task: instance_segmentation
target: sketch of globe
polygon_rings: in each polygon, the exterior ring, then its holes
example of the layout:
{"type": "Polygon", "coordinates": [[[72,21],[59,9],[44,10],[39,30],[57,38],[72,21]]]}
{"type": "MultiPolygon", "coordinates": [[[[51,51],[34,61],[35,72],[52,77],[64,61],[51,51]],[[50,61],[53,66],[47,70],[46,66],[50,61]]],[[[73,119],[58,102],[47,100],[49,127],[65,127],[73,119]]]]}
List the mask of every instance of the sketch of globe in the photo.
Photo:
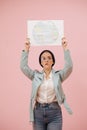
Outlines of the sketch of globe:
{"type": "Polygon", "coordinates": [[[38,22],[34,25],[32,33],[33,37],[33,38],[37,44],[51,44],[55,43],[58,38],[58,29],[53,21],[42,21],[38,22]]]}

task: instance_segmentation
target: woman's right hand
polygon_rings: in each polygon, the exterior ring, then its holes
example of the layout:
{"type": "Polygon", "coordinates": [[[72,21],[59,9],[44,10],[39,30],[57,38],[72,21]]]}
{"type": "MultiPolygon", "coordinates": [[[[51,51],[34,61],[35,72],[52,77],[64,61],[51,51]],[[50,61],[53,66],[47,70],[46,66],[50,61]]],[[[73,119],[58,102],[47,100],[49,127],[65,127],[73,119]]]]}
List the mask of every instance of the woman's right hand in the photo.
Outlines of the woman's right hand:
{"type": "Polygon", "coordinates": [[[26,38],[25,45],[25,51],[27,51],[28,53],[30,46],[30,42],[29,38],[26,38]]]}

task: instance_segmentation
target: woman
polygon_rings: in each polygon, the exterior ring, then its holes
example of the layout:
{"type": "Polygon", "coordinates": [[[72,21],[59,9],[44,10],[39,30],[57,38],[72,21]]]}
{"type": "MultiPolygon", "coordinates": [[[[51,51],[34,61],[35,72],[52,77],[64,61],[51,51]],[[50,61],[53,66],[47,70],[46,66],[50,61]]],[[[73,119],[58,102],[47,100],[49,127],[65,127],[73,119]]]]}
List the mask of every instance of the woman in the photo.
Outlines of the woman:
{"type": "Polygon", "coordinates": [[[62,130],[62,117],[61,104],[65,104],[64,105],[67,111],[71,114],[72,114],[72,112],[69,106],[66,101],[65,97],[61,84],[70,74],[72,71],[72,61],[70,55],[70,51],[69,53],[66,37],[62,38],[62,45],[64,52],[64,54],[65,64],[63,69],[59,71],[57,70],[56,72],[53,68],[53,67],[55,63],[55,58],[52,52],[48,50],[44,50],[43,53],[42,51],[39,57],[39,62],[43,69],[42,72],[40,72],[36,70],[32,70],[28,65],[28,56],[30,47],[30,43],[28,38],[25,44],[25,50],[23,50],[21,60],[20,66],[23,73],[31,80],[32,80],[32,89],[30,107],[30,121],[34,122],[33,123],[33,129],[36,130],[62,130]]]}

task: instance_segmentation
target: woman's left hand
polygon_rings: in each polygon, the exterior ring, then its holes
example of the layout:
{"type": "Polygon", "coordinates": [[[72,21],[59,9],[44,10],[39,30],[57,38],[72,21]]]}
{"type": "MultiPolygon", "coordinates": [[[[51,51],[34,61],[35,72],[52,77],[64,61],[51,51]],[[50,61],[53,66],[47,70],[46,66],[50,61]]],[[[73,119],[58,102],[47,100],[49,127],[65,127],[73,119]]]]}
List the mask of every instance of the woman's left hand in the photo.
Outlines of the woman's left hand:
{"type": "Polygon", "coordinates": [[[67,50],[68,48],[68,43],[65,37],[63,37],[62,40],[62,46],[64,50],[67,50]]]}

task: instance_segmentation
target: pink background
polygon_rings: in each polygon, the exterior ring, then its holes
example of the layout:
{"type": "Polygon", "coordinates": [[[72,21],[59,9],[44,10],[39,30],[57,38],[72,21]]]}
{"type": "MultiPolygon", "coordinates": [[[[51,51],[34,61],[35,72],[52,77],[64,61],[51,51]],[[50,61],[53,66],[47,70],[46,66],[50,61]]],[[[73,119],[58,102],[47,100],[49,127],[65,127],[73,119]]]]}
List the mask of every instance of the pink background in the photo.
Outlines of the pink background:
{"type": "MultiPolygon", "coordinates": [[[[33,128],[29,122],[29,102],[31,90],[31,81],[24,76],[20,70],[20,64],[21,50],[24,49],[24,43],[26,38],[27,26],[27,20],[32,19],[32,20],[59,19],[63,19],[65,23],[65,35],[68,40],[72,58],[74,66],[73,72],[69,78],[63,83],[63,87],[67,96],[67,100],[72,108],[74,113],[72,116],[68,115],[64,107],[62,107],[63,111],[63,130],[87,130],[87,75],[86,77],[87,71],[87,16],[87,0],[73,0],[69,1],[69,0],[65,1],[53,0],[21,0],[0,0],[0,130],[28,130],[33,128]]],[[[38,63],[38,57],[40,52],[44,49],[48,49],[52,50],[55,55],[56,59],[56,64],[53,69],[58,69],[62,68],[64,63],[62,47],[58,46],[50,47],[35,47],[31,46],[30,53],[30,62],[29,60],[30,65],[33,69],[35,68],[41,70],[41,68],[38,63]]]]}

